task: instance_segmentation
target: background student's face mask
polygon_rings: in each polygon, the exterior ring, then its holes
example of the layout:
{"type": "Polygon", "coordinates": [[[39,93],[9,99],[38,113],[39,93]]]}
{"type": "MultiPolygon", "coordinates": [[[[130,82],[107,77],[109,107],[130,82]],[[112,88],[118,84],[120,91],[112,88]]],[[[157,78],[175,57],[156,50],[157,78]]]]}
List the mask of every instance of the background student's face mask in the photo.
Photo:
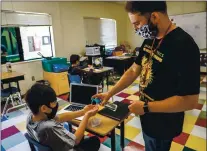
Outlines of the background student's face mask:
{"type": "Polygon", "coordinates": [[[146,24],[142,26],[138,29],[136,29],[135,33],[144,38],[145,39],[152,39],[156,38],[157,34],[158,34],[158,30],[157,26],[153,24],[150,20],[149,18],[148,24],[146,24]]]}

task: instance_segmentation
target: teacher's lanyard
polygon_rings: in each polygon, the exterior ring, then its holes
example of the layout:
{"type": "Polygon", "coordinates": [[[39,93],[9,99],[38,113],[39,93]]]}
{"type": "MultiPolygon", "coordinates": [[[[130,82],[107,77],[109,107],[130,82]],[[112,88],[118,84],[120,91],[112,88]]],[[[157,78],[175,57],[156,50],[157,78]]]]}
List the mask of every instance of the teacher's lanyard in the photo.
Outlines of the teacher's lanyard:
{"type": "MultiPolygon", "coordinates": [[[[156,48],[153,50],[154,45],[155,41],[155,39],[154,37],[153,42],[151,48],[151,52],[146,64],[146,68],[143,78],[143,83],[144,85],[146,83],[146,79],[148,71],[150,67],[150,60],[151,62],[154,55],[160,46],[167,33],[172,25],[172,24],[171,22],[167,29],[163,37],[159,42],[156,48]]],[[[140,88],[141,96],[143,95],[144,87],[142,87],[140,88]]]]}

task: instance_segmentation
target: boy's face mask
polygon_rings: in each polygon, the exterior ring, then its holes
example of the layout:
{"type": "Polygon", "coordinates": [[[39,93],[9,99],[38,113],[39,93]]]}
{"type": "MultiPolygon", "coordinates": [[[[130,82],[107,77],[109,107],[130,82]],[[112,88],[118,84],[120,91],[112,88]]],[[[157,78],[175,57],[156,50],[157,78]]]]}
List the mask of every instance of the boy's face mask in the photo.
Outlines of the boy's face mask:
{"type": "Polygon", "coordinates": [[[53,119],[55,117],[59,106],[58,104],[58,102],[54,108],[53,108],[49,106],[46,107],[50,107],[48,108],[52,109],[51,113],[45,113],[48,119],[53,119]]]}
{"type": "Polygon", "coordinates": [[[158,34],[158,30],[157,26],[153,24],[150,20],[150,19],[149,17],[148,24],[146,24],[142,26],[138,29],[136,29],[135,33],[142,37],[146,39],[152,39],[156,38],[157,34],[158,34]]]}

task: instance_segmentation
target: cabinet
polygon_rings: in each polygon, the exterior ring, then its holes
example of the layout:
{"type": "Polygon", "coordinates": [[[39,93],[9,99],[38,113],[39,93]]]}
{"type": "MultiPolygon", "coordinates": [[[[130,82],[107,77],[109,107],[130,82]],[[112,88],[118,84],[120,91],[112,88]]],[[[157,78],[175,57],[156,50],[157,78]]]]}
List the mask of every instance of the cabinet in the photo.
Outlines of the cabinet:
{"type": "Polygon", "coordinates": [[[57,96],[63,94],[68,93],[69,91],[69,85],[68,76],[68,72],[63,72],[59,73],[49,72],[43,71],[43,74],[44,80],[48,80],[50,82],[51,86],[55,91],[57,96]]]}

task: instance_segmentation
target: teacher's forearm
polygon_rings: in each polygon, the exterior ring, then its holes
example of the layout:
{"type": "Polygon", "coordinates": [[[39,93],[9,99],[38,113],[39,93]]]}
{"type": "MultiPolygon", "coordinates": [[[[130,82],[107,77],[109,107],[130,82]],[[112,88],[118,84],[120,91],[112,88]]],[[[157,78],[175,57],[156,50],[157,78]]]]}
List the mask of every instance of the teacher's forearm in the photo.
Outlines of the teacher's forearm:
{"type": "Polygon", "coordinates": [[[112,89],[108,92],[111,97],[117,93],[123,90],[132,84],[136,79],[140,73],[141,69],[141,67],[135,64],[133,64],[124,74],[121,78],[112,89]]]}
{"type": "Polygon", "coordinates": [[[174,96],[161,101],[156,101],[150,102],[148,103],[149,111],[152,112],[170,113],[181,112],[193,109],[197,103],[198,101],[198,95],[191,95],[187,96],[174,96]]]}

